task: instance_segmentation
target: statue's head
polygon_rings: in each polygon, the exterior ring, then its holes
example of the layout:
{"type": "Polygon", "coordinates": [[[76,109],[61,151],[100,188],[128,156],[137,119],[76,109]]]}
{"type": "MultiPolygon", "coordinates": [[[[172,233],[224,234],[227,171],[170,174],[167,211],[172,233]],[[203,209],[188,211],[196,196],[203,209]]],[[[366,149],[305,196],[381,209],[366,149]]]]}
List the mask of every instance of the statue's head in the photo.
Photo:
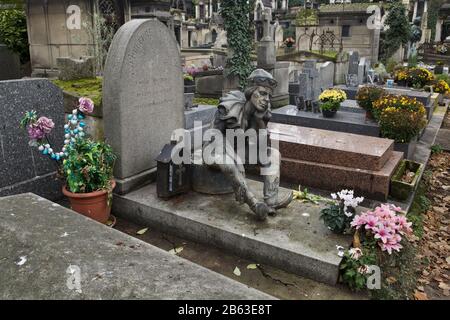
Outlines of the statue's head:
{"type": "Polygon", "coordinates": [[[277,87],[277,82],[270,73],[262,69],[257,69],[249,76],[247,89],[245,91],[246,100],[251,102],[255,107],[257,111],[262,112],[266,111],[270,106],[270,102],[273,91],[277,87]]]}

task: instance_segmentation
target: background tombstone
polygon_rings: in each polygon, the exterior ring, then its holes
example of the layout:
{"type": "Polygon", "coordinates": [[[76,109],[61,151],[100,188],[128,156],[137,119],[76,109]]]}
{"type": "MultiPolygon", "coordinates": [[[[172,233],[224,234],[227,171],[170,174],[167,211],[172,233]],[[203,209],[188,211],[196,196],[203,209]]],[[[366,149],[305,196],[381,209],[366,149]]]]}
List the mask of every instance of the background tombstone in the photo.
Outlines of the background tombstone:
{"type": "Polygon", "coordinates": [[[370,67],[370,60],[364,57],[363,56],[360,60],[358,67],[358,80],[359,84],[362,84],[367,82],[367,74],[370,67]]]}
{"type": "Polygon", "coordinates": [[[310,101],[312,101],[317,100],[321,92],[319,81],[319,73],[317,69],[316,68],[316,60],[306,60],[303,65],[303,69],[302,71],[307,74],[308,74],[309,78],[308,85],[308,89],[307,95],[305,100],[310,101]]]}
{"type": "Polygon", "coordinates": [[[51,200],[59,200],[62,196],[60,180],[56,179],[57,164],[48,157],[39,153],[36,148],[29,147],[29,139],[26,130],[19,127],[19,123],[26,111],[36,110],[38,117],[45,116],[52,119],[56,125],[49,136],[54,149],[60,151],[63,145],[64,133],[64,113],[63,94],[61,90],[46,79],[19,79],[21,80],[0,81],[0,197],[10,195],[31,192],[51,200]]]}
{"type": "Polygon", "coordinates": [[[359,59],[360,61],[359,54],[357,51],[352,51],[350,52],[349,53],[349,60],[348,75],[353,74],[357,75],[358,73],[359,59]]]}
{"type": "Polygon", "coordinates": [[[114,172],[117,182],[116,192],[123,194],[135,188],[154,180],[156,175],[156,158],[165,144],[170,141],[171,135],[175,129],[184,128],[184,95],[181,62],[178,45],[170,30],[162,23],[155,19],[135,19],[122,26],[116,34],[112,43],[105,66],[103,90],[103,97],[105,136],[114,149],[118,157],[114,172]]]}
{"type": "Polygon", "coordinates": [[[324,90],[333,87],[334,83],[334,63],[328,61],[321,65],[319,69],[319,73],[320,79],[319,87],[324,90]]]}
{"type": "Polygon", "coordinates": [[[95,70],[95,58],[91,56],[84,56],[79,59],[75,59],[68,57],[60,57],[56,58],[57,64],[59,71],[58,77],[60,80],[67,81],[88,78],[95,78],[96,75],[95,70]]]}
{"type": "Polygon", "coordinates": [[[1,65],[0,72],[0,80],[6,80],[17,79],[21,78],[21,68],[20,59],[18,55],[13,53],[8,49],[6,45],[0,43],[0,61],[1,65]]]}

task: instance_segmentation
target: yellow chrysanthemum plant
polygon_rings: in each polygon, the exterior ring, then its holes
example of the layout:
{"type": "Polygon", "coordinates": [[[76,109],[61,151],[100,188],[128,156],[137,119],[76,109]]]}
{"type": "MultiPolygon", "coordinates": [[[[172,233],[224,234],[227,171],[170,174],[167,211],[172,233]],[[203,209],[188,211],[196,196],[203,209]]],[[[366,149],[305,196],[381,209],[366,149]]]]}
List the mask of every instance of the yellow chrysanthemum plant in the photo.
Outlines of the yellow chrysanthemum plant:
{"type": "Polygon", "coordinates": [[[336,112],[339,108],[340,107],[340,103],[347,99],[347,97],[346,93],[342,90],[333,88],[334,89],[329,89],[325,90],[321,93],[319,97],[319,101],[321,102],[321,110],[336,112]]]}
{"type": "Polygon", "coordinates": [[[397,70],[394,77],[396,81],[405,81],[407,85],[417,88],[422,88],[426,85],[431,84],[435,79],[434,74],[427,69],[422,67],[414,67],[412,68],[402,68],[397,70]]]}
{"type": "Polygon", "coordinates": [[[437,93],[446,94],[450,92],[450,87],[447,82],[443,80],[438,80],[433,86],[433,91],[437,93]]]}
{"type": "Polygon", "coordinates": [[[423,104],[415,99],[405,96],[387,95],[382,97],[373,103],[373,114],[380,126],[381,133],[384,138],[392,139],[399,143],[408,143],[420,134],[420,132],[426,125],[426,110],[423,104]]]}

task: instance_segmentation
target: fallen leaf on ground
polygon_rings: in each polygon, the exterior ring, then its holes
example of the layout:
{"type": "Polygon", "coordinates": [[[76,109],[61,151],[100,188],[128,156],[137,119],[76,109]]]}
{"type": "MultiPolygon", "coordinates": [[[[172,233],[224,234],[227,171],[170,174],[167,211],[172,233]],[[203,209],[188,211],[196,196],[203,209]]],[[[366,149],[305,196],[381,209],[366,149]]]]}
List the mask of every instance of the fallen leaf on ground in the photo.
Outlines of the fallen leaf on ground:
{"type": "Polygon", "coordinates": [[[389,277],[385,280],[389,283],[387,284],[392,284],[398,281],[397,280],[397,279],[391,276],[392,277],[389,277]]]}
{"type": "Polygon", "coordinates": [[[250,264],[247,266],[247,270],[248,269],[252,270],[257,269],[258,265],[256,264],[250,264]]]}
{"type": "Polygon", "coordinates": [[[444,282],[440,282],[439,284],[439,288],[440,288],[444,290],[450,290],[450,286],[446,283],[444,282]]]}
{"type": "Polygon", "coordinates": [[[241,276],[241,272],[239,268],[237,267],[236,266],[233,272],[236,276],[241,276]]]}
{"type": "Polygon", "coordinates": [[[138,235],[142,235],[146,233],[148,230],[148,228],[143,228],[145,229],[142,229],[136,232],[138,235]]]}
{"type": "Polygon", "coordinates": [[[172,254],[176,255],[182,252],[184,248],[183,247],[179,247],[174,249],[169,250],[169,253],[172,254]]]}
{"type": "Polygon", "coordinates": [[[429,300],[426,294],[427,293],[418,292],[420,291],[415,291],[414,296],[415,300],[429,300]]]}

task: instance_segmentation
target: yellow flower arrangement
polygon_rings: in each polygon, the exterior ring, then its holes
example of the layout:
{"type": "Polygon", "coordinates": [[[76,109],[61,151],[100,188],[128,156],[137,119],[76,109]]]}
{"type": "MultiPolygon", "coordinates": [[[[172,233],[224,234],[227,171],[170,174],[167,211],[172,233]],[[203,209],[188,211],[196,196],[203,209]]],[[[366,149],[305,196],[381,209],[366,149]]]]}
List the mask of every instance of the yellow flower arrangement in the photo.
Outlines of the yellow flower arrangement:
{"type": "Polygon", "coordinates": [[[433,85],[433,91],[439,93],[445,94],[450,92],[450,87],[447,82],[443,80],[439,80],[436,84],[433,85]]]}
{"type": "Polygon", "coordinates": [[[423,104],[415,99],[404,96],[386,95],[373,103],[373,114],[379,123],[381,131],[383,137],[393,139],[397,142],[402,143],[409,142],[420,133],[420,131],[426,126],[426,110],[423,104]]]}
{"type": "Polygon", "coordinates": [[[346,94],[343,90],[337,89],[329,89],[325,90],[320,94],[319,99],[322,102],[333,102],[340,103],[347,99],[347,95],[346,94]]]}

